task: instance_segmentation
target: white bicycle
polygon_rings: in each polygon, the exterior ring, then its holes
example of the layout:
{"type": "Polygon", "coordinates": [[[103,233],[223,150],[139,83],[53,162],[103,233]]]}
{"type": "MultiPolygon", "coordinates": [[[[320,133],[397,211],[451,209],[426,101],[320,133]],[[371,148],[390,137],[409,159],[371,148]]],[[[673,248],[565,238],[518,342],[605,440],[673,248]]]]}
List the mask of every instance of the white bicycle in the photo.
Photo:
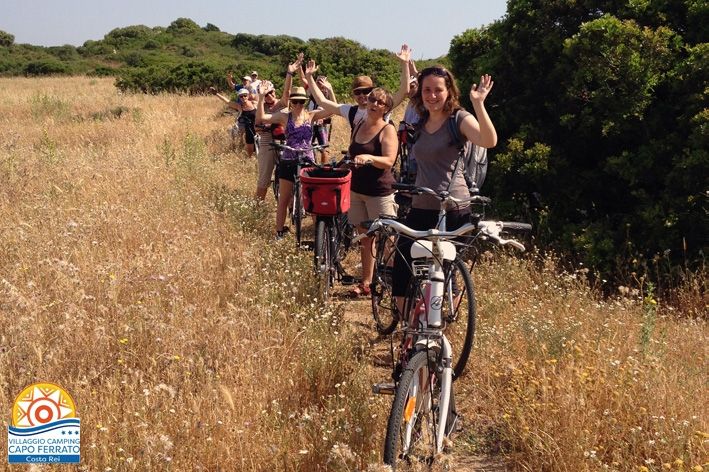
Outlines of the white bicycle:
{"type": "MultiPolygon", "coordinates": [[[[454,198],[447,192],[437,193],[426,187],[407,186],[406,191],[415,194],[430,194],[441,200],[441,212],[437,228],[422,231],[413,229],[393,219],[381,218],[374,220],[367,233],[358,235],[356,241],[367,235],[371,237],[379,231],[392,232],[411,239],[412,276],[404,303],[404,315],[399,319],[402,334],[397,361],[394,366],[394,383],[376,384],[373,388],[374,393],[395,394],[388,421],[384,452],[384,462],[396,469],[397,464],[415,462],[431,464],[438,453],[443,451],[444,440],[455,428],[457,416],[455,411],[453,395],[454,358],[452,345],[445,333],[447,324],[456,322],[446,314],[447,308],[459,305],[457,288],[451,278],[457,254],[456,246],[452,240],[464,237],[466,246],[479,238],[525,250],[524,245],[515,240],[502,238],[499,233],[506,227],[503,222],[482,221],[477,224],[468,223],[455,230],[446,231],[445,208],[447,204],[488,203],[488,199],[476,195],[465,199],[454,198]]],[[[531,229],[530,225],[522,223],[507,223],[514,229],[531,229]]]]}

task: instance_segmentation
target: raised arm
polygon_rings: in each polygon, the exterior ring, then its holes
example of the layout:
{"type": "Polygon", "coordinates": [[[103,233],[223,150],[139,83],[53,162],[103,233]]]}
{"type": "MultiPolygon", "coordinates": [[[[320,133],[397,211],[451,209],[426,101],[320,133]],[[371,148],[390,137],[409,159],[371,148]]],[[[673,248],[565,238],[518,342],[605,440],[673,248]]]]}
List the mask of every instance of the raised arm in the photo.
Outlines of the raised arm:
{"type": "Polygon", "coordinates": [[[279,123],[285,125],[287,121],[287,114],[279,112],[273,113],[266,113],[264,109],[264,97],[268,91],[266,87],[262,87],[259,93],[258,102],[256,108],[256,115],[255,124],[272,123],[279,123]]]}
{"type": "Polygon", "coordinates": [[[396,93],[393,96],[393,108],[397,107],[409,93],[409,63],[412,51],[407,44],[402,44],[400,52],[395,56],[399,59],[401,68],[400,79],[400,86],[396,93]]]}
{"type": "Polygon", "coordinates": [[[228,107],[236,110],[241,111],[241,106],[236,102],[231,100],[227,97],[218,93],[216,89],[213,87],[209,87],[209,91],[222,101],[227,104],[228,107]]]}
{"type": "Polygon", "coordinates": [[[338,114],[339,107],[340,105],[326,98],[315,82],[313,75],[317,70],[318,68],[314,60],[310,60],[307,64],[305,72],[305,76],[309,85],[310,91],[318,104],[323,110],[316,112],[316,119],[320,119],[334,114],[338,114]],[[322,112],[328,112],[326,113],[320,113],[322,112]],[[319,113],[322,116],[318,116],[319,113]]]}
{"type": "Polygon", "coordinates": [[[227,78],[226,78],[228,86],[229,86],[231,90],[235,90],[235,87],[236,85],[233,79],[233,74],[230,70],[227,74],[227,78]]]}
{"type": "Polygon", "coordinates": [[[484,101],[489,93],[494,84],[490,75],[486,74],[480,78],[480,85],[473,84],[470,91],[470,98],[474,108],[476,118],[472,116],[466,117],[461,124],[461,131],[466,137],[470,141],[482,147],[491,148],[495,146],[497,142],[497,136],[495,128],[488,114],[484,105],[484,101]]]}
{"type": "Polygon", "coordinates": [[[336,95],[334,89],[332,85],[328,80],[327,77],[323,76],[320,81],[320,83],[327,89],[328,95],[325,97],[332,101],[336,103],[337,103],[337,100],[336,95]]]}
{"type": "Polygon", "coordinates": [[[287,66],[287,70],[282,97],[279,101],[279,108],[283,108],[287,107],[290,95],[292,84],[293,76],[295,72],[300,71],[300,67],[304,59],[304,55],[301,51],[297,56],[296,60],[292,63],[287,66]]]}

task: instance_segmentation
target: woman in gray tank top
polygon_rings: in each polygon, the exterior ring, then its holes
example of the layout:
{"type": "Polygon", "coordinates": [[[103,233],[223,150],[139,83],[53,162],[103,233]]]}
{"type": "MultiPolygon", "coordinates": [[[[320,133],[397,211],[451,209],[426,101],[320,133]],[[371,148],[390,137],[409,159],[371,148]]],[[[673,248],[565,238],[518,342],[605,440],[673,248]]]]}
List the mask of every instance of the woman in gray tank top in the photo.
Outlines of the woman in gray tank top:
{"type": "MultiPolygon", "coordinates": [[[[429,187],[437,191],[449,190],[454,197],[464,198],[469,195],[463,174],[462,166],[456,166],[459,150],[454,144],[447,122],[460,108],[459,101],[460,93],[452,74],[442,66],[434,66],[422,70],[418,77],[418,89],[411,101],[422,118],[417,140],[413,146],[418,168],[416,185],[429,187]]],[[[495,147],[498,136],[483,103],[494,84],[488,74],[481,76],[480,84],[473,84],[470,90],[470,98],[475,112],[475,116],[463,110],[457,114],[456,125],[461,136],[479,146],[487,148],[495,147]]],[[[411,209],[404,224],[414,229],[421,230],[433,228],[437,225],[439,201],[431,196],[422,195],[414,197],[411,209]]],[[[408,267],[411,241],[401,237],[393,274],[393,293],[401,310],[410,274],[408,267]]],[[[449,208],[447,212],[447,230],[455,229],[470,221],[470,207],[462,208],[449,208]]]]}

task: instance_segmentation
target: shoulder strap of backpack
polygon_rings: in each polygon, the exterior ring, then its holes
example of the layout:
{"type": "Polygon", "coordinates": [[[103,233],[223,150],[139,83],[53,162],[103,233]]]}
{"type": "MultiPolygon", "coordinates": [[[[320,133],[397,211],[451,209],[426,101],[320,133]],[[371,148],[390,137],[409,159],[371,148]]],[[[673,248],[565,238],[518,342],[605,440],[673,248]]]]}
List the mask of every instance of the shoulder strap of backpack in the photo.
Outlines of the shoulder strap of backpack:
{"type": "Polygon", "coordinates": [[[348,118],[351,130],[352,129],[354,129],[354,122],[356,114],[358,110],[358,106],[353,105],[349,110],[348,114],[348,118]]]}
{"type": "Polygon", "coordinates": [[[450,115],[447,121],[448,128],[451,139],[450,145],[461,149],[465,146],[467,139],[462,138],[458,125],[458,117],[461,110],[459,108],[455,113],[450,115]]]}

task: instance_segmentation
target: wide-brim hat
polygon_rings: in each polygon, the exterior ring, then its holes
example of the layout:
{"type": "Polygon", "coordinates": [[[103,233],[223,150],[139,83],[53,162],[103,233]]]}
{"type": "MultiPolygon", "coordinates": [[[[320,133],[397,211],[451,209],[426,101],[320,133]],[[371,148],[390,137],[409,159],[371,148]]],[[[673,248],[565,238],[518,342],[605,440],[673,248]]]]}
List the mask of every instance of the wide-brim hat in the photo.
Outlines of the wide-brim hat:
{"type": "Polygon", "coordinates": [[[249,90],[245,88],[241,88],[238,92],[237,94],[240,95],[249,95],[249,90]]]}
{"type": "Polygon", "coordinates": [[[252,71],[250,75],[253,76],[258,76],[258,72],[256,71],[252,71]]]}
{"type": "Polygon", "coordinates": [[[369,76],[358,76],[353,80],[352,90],[364,89],[368,89],[374,88],[374,84],[372,80],[369,76]]]}
{"type": "Polygon", "coordinates": [[[289,101],[290,100],[298,99],[305,100],[308,98],[306,94],[305,89],[302,87],[294,87],[291,91],[291,93],[289,97],[289,101]]]}
{"type": "Polygon", "coordinates": [[[250,76],[244,76],[243,75],[242,80],[247,80],[251,81],[252,80],[250,76]]]}

